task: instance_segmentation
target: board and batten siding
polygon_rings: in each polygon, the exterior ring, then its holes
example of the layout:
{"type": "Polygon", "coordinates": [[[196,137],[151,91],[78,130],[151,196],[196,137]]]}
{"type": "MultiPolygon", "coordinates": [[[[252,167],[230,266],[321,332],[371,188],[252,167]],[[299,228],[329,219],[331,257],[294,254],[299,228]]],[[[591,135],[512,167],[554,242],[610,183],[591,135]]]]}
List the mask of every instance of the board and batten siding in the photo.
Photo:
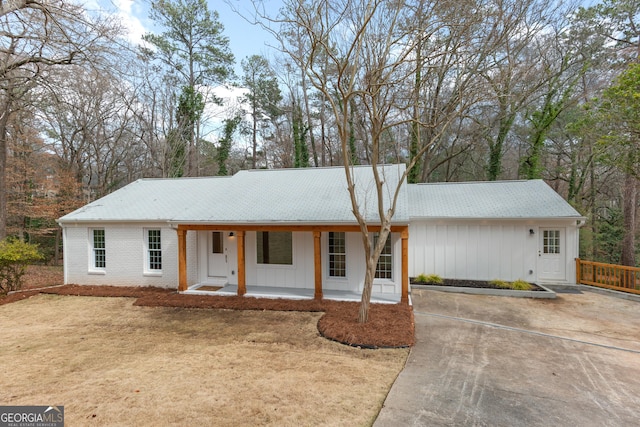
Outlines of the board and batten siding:
{"type": "Polygon", "coordinates": [[[412,220],[409,233],[409,276],[414,277],[423,274],[436,274],[444,278],[474,280],[489,280],[498,279],[510,281],[520,279],[533,282],[540,282],[538,275],[539,237],[540,228],[544,227],[565,229],[564,255],[565,277],[561,282],[573,282],[575,277],[575,265],[574,260],[577,255],[577,227],[570,222],[556,222],[544,221],[540,222],[524,221],[476,221],[458,220],[442,221],[412,220]]]}
{"type": "MultiPolygon", "coordinates": [[[[122,223],[118,224],[97,224],[67,225],[63,228],[64,250],[64,268],[65,284],[132,286],[151,286],[169,288],[177,288],[178,279],[177,256],[177,232],[165,224],[151,223],[122,223]],[[161,229],[162,261],[162,272],[145,272],[146,255],[145,238],[144,232],[150,228],[161,229]],[[92,271],[90,265],[92,253],[91,240],[91,232],[94,228],[105,229],[105,239],[106,267],[103,271],[92,271]]],[[[197,279],[197,262],[195,257],[188,257],[187,273],[189,284],[195,283],[197,279]]],[[[197,245],[195,232],[188,232],[187,237],[187,254],[196,254],[197,245]]]]}
{"type": "MultiPolygon", "coordinates": [[[[328,233],[322,233],[322,257],[323,279],[323,288],[331,290],[344,290],[359,293],[361,293],[364,287],[364,281],[366,266],[361,232],[350,232],[345,234],[346,244],[346,260],[347,264],[346,269],[347,278],[334,278],[329,276],[328,251],[328,233]]],[[[399,233],[391,233],[392,261],[393,259],[392,274],[392,279],[375,279],[372,288],[372,293],[389,294],[401,294],[401,277],[402,273],[401,254],[401,241],[399,233]]]]}
{"type": "Polygon", "coordinates": [[[314,288],[314,267],[313,236],[311,232],[293,232],[292,237],[293,265],[270,265],[257,263],[257,254],[256,231],[250,231],[246,233],[245,242],[246,284],[252,286],[284,287],[291,288],[314,288]]]}
{"type": "MultiPolygon", "coordinates": [[[[256,286],[282,287],[314,289],[314,261],[313,232],[293,232],[293,265],[265,265],[256,263],[256,232],[246,232],[246,271],[247,285],[256,286]]],[[[361,234],[356,232],[346,233],[346,278],[334,278],[329,276],[328,253],[328,232],[323,232],[321,238],[321,252],[323,275],[323,289],[348,291],[360,293],[363,288],[365,272],[365,260],[361,234]]],[[[392,233],[393,269],[391,280],[374,280],[372,292],[377,293],[401,293],[401,241],[398,233],[392,233]]]]}

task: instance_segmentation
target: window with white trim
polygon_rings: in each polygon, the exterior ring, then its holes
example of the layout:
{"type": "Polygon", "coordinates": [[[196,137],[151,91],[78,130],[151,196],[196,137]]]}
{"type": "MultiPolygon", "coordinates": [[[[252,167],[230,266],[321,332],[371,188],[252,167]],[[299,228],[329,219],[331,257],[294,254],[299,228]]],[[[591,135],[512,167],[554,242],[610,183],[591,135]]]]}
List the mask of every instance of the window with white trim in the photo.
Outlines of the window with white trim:
{"type": "Polygon", "coordinates": [[[146,262],[147,270],[157,272],[162,270],[162,256],[161,233],[161,229],[147,229],[145,235],[146,233],[147,264],[146,262]]]}
{"type": "Polygon", "coordinates": [[[105,229],[92,229],[91,232],[92,263],[92,269],[104,270],[106,267],[106,248],[105,229]]]}
{"type": "Polygon", "coordinates": [[[329,271],[329,277],[339,277],[343,278],[346,277],[346,238],[344,232],[328,232],[328,249],[329,271]]]}
{"type": "MultiPolygon", "coordinates": [[[[392,279],[393,261],[391,241],[391,233],[387,237],[385,244],[381,253],[376,267],[375,278],[380,279],[392,279]]],[[[374,247],[378,241],[378,233],[375,233],[373,243],[374,247]]]]}

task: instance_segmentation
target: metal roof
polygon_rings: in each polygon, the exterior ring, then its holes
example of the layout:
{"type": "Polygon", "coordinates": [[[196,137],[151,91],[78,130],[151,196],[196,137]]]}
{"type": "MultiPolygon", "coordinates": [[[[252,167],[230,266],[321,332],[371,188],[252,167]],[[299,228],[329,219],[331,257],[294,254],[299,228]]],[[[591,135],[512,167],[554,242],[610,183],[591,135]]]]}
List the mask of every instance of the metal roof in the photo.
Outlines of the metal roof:
{"type": "MultiPolygon", "coordinates": [[[[177,223],[229,224],[356,224],[343,167],[241,171],[232,177],[183,178],[171,179],[140,179],[59,219],[60,224],[80,222],[111,222],[160,221],[177,223]]],[[[542,180],[522,181],[471,182],[461,183],[411,184],[401,186],[393,224],[408,224],[410,219],[455,218],[465,219],[584,218],[542,180]]],[[[379,223],[379,219],[371,166],[358,166],[350,169],[355,185],[360,210],[366,212],[367,221],[372,224],[379,223]]],[[[391,197],[405,169],[405,165],[386,165],[378,167],[384,182],[384,206],[389,207],[391,197]]]]}
{"type": "Polygon", "coordinates": [[[426,219],[431,218],[489,219],[519,219],[574,218],[579,219],[584,218],[577,211],[549,186],[542,180],[532,180],[524,181],[513,181],[475,182],[424,184],[408,184],[408,196],[410,201],[410,217],[426,219]]]}
{"type": "Polygon", "coordinates": [[[204,197],[222,197],[226,195],[224,190],[229,184],[231,177],[211,178],[150,179],[140,179],[112,193],[86,205],[58,219],[59,223],[90,221],[166,221],[187,210],[191,205],[199,203],[204,197]]]}
{"type": "MultiPolygon", "coordinates": [[[[318,168],[240,171],[232,177],[157,179],[140,179],[59,219],[59,223],[124,221],[164,221],[180,223],[227,224],[319,224],[355,224],[343,166],[328,168],[318,168]]],[[[358,203],[370,224],[380,223],[371,166],[358,166],[350,169],[355,185],[358,203]]],[[[387,208],[393,193],[405,169],[405,165],[387,165],[378,167],[384,182],[384,203],[387,208]]],[[[406,186],[402,186],[393,220],[394,224],[408,224],[409,219],[406,186]]]]}

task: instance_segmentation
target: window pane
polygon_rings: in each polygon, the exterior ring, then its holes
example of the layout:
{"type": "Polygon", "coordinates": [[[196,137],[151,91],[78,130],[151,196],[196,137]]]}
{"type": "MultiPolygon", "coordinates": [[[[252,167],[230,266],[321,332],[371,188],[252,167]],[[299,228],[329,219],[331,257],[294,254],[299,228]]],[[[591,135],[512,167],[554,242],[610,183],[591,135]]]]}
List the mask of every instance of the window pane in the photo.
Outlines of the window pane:
{"type": "Polygon", "coordinates": [[[292,232],[256,232],[257,238],[257,264],[269,264],[292,265],[292,232]]]}
{"type": "Polygon", "coordinates": [[[217,254],[222,254],[223,252],[223,233],[221,232],[212,232],[212,253],[217,254]]]}
{"type": "Polygon", "coordinates": [[[93,240],[94,262],[94,268],[106,268],[106,261],[105,238],[105,233],[104,229],[93,229],[93,240]]]}
{"type": "Polygon", "coordinates": [[[93,236],[94,248],[97,249],[104,249],[105,247],[105,239],[104,230],[102,229],[97,229],[93,230],[93,236]]]}
{"type": "Polygon", "coordinates": [[[149,270],[162,270],[162,262],[161,239],[161,230],[148,230],[148,248],[149,270]]]}
{"type": "Polygon", "coordinates": [[[543,230],[543,253],[548,254],[560,254],[560,230],[543,230]]]}
{"type": "Polygon", "coordinates": [[[328,237],[329,243],[328,253],[329,257],[329,276],[334,277],[346,277],[346,240],[344,232],[330,232],[328,237]]]}
{"type": "MultiPolygon", "coordinates": [[[[384,247],[378,260],[378,263],[376,269],[375,278],[388,279],[392,279],[392,270],[393,266],[391,242],[391,235],[389,234],[385,243],[384,247]]],[[[374,245],[376,245],[378,240],[378,236],[377,232],[374,236],[374,245]]]]}

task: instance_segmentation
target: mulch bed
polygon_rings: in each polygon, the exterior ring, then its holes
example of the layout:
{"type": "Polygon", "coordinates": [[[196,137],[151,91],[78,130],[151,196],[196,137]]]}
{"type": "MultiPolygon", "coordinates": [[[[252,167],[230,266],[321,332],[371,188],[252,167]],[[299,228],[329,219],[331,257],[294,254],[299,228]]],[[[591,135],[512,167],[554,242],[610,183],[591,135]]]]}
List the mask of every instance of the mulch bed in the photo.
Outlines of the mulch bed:
{"type": "MultiPolygon", "coordinates": [[[[411,278],[411,285],[438,286],[464,287],[473,288],[496,289],[505,289],[498,286],[494,285],[487,281],[470,280],[452,279],[443,279],[443,284],[437,284],[417,282],[411,278]]],[[[546,291],[538,285],[529,282],[532,288],[529,290],[534,291],[546,291]]]]}
{"type": "Polygon", "coordinates": [[[348,345],[365,348],[399,348],[412,346],[414,342],[414,320],[411,306],[404,304],[370,304],[368,323],[361,324],[357,322],[360,303],[328,300],[293,300],[227,296],[189,295],[179,294],[173,290],[149,287],[94,286],[65,285],[36,290],[31,290],[15,293],[0,299],[0,305],[27,298],[38,293],[79,296],[122,297],[137,298],[133,305],[152,307],[172,307],[212,309],[297,311],[324,312],[317,325],[320,334],[329,339],[348,345]]]}

